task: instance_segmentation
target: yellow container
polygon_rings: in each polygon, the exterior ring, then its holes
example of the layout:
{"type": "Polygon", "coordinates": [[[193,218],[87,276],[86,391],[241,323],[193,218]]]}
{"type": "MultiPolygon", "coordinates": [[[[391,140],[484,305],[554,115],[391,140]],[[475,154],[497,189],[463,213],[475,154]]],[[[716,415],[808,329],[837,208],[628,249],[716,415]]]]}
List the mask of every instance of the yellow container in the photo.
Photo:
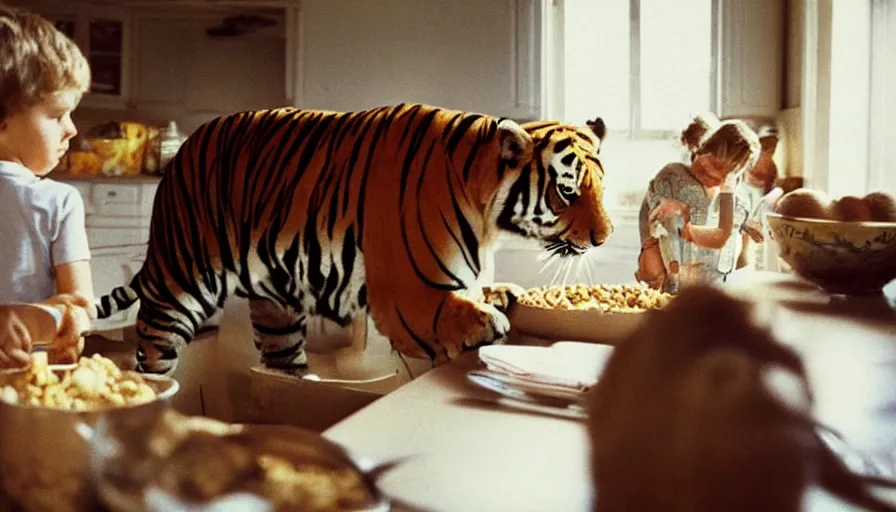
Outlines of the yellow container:
{"type": "MultiPolygon", "coordinates": [[[[139,175],[143,172],[148,149],[149,127],[141,123],[131,122],[119,122],[110,124],[118,125],[113,132],[118,132],[121,137],[97,136],[88,136],[84,138],[85,147],[70,152],[68,159],[68,172],[73,175],[96,176],[102,175],[109,176],[134,176],[139,175]]],[[[108,135],[108,129],[103,134],[108,135]]]]}

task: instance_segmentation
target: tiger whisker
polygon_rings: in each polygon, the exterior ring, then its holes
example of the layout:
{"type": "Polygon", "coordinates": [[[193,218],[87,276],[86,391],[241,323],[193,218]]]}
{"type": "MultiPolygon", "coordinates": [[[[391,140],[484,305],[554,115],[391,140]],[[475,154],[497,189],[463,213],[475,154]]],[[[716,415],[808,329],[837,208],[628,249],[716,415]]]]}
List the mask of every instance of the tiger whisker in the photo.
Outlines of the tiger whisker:
{"type": "Polygon", "coordinates": [[[573,266],[578,258],[568,258],[567,261],[563,278],[563,284],[565,285],[570,284],[569,277],[571,273],[573,266]]]}
{"type": "Polygon", "coordinates": [[[594,277],[593,268],[590,261],[585,261],[587,262],[583,262],[585,268],[586,276],[587,280],[589,284],[596,284],[594,277]]]}
{"type": "Polygon", "coordinates": [[[562,259],[558,265],[557,265],[554,273],[552,278],[550,282],[551,285],[554,286],[559,284],[559,278],[562,272],[563,266],[563,262],[562,259]]]}
{"type": "Polygon", "coordinates": [[[546,253],[546,255],[542,261],[540,265],[539,274],[542,274],[557,261],[555,257],[555,253],[546,253]]]}

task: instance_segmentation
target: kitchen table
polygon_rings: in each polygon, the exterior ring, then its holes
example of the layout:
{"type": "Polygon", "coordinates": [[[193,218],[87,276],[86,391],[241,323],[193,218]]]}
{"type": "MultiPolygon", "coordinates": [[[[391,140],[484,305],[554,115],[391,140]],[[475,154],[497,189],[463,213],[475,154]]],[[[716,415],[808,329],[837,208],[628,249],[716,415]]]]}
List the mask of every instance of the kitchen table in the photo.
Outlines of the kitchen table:
{"type": "MultiPolygon", "coordinates": [[[[353,455],[377,462],[405,459],[379,480],[385,492],[399,501],[398,510],[479,511],[589,511],[593,499],[588,466],[588,444],[584,422],[523,412],[494,406],[491,393],[468,382],[465,373],[478,365],[476,353],[469,354],[435,369],[374,402],[323,432],[326,437],[345,446],[353,455]]],[[[816,399],[816,417],[845,434],[852,445],[886,463],[896,463],[896,312],[891,301],[893,294],[861,299],[830,296],[792,276],[781,273],[750,272],[734,276],[724,285],[733,294],[750,300],[768,302],[776,332],[803,355],[816,399]]],[[[809,510],[851,510],[824,494],[811,492],[809,510]]]]}

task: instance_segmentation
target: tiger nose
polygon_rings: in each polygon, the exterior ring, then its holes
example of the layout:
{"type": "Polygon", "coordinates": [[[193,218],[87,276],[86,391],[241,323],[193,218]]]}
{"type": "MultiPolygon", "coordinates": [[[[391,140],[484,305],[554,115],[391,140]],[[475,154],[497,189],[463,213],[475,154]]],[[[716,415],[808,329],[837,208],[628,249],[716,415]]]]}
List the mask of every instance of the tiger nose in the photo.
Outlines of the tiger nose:
{"type": "Polygon", "coordinates": [[[612,224],[608,224],[604,230],[590,230],[590,241],[593,247],[598,247],[604,244],[608,239],[614,230],[612,224]]]}

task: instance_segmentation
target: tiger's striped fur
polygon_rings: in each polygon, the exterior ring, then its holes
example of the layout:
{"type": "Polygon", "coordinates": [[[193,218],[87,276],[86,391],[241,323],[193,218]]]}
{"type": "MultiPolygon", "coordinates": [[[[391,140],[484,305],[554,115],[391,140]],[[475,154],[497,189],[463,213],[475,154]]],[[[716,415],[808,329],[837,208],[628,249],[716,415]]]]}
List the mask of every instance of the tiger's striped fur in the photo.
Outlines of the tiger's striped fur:
{"type": "Polygon", "coordinates": [[[420,105],[401,105],[347,113],[286,108],[238,113],[214,119],[194,131],[167,168],[154,201],[147,260],[129,285],[134,291],[119,290],[100,301],[101,317],[140,300],[137,330],[142,345],[137,357],[143,372],[171,372],[175,366],[179,349],[192,340],[201,323],[222,306],[230,290],[249,299],[256,344],[268,366],[301,367],[305,362],[306,314],[323,315],[343,325],[367,308],[378,328],[402,354],[444,362],[465,350],[502,338],[510,325],[496,308],[468,300],[462,293],[481,273],[483,257],[503,230],[538,239],[559,253],[572,256],[604,242],[613,229],[602,205],[603,171],[598,155],[605,128],[600,118],[585,128],[548,122],[519,125],[511,120],[420,105]]]}

